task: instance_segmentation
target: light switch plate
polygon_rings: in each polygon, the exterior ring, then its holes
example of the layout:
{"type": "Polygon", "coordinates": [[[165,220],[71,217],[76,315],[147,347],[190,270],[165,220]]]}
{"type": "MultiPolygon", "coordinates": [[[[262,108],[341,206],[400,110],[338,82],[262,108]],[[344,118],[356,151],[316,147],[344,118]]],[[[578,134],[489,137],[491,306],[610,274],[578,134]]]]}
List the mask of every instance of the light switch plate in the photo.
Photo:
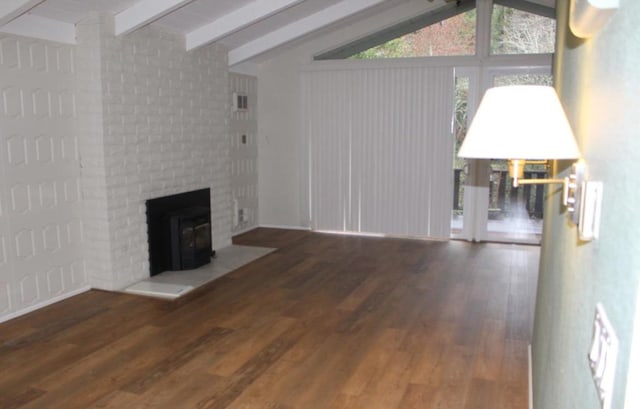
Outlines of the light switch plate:
{"type": "Polygon", "coordinates": [[[615,331],[608,318],[602,304],[598,303],[596,309],[592,346],[588,356],[591,370],[594,381],[601,403],[603,409],[610,409],[612,400],[614,381],[616,362],[618,351],[618,341],[615,331]]]}
{"type": "Polygon", "coordinates": [[[600,181],[584,181],[581,191],[581,202],[579,210],[580,215],[578,227],[580,240],[589,241],[598,238],[601,214],[601,210],[603,194],[603,183],[600,181]]]}

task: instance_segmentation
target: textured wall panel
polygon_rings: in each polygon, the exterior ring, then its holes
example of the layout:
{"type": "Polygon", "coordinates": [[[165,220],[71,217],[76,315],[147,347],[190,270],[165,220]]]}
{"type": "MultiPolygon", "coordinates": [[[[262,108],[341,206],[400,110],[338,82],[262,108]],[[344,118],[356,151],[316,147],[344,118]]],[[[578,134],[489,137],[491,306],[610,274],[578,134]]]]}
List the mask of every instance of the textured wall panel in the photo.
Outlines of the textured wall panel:
{"type": "Polygon", "coordinates": [[[53,141],[51,137],[46,135],[41,135],[36,137],[35,141],[36,153],[35,157],[36,161],[44,164],[48,164],[53,162],[54,156],[54,152],[53,141]]]}
{"type": "Polygon", "coordinates": [[[55,180],[50,182],[46,182],[40,183],[38,188],[39,196],[39,203],[41,207],[49,209],[53,208],[58,204],[57,199],[56,184],[55,180]]]}
{"type": "Polygon", "coordinates": [[[28,275],[23,277],[20,281],[19,285],[20,293],[20,304],[23,306],[30,306],[37,303],[40,299],[40,292],[38,284],[38,280],[36,275],[28,275]]]}
{"type": "Polygon", "coordinates": [[[7,158],[9,163],[14,166],[18,166],[26,164],[27,160],[27,156],[26,139],[23,137],[14,135],[6,139],[6,146],[7,158]]]}
{"type": "MultiPolygon", "coordinates": [[[[1,279],[0,280],[0,316],[10,313],[12,311],[11,296],[11,284],[1,279]]],[[[1,267],[0,268],[0,275],[4,276],[9,274],[1,267]]]]}
{"type": "Polygon", "coordinates": [[[22,116],[23,116],[23,106],[22,91],[12,86],[7,86],[2,90],[2,94],[3,112],[5,116],[16,118],[22,116]]]}
{"type": "Polygon", "coordinates": [[[16,256],[20,259],[29,259],[35,255],[35,245],[33,231],[25,229],[18,231],[15,235],[15,242],[16,256]]]}
{"type": "Polygon", "coordinates": [[[82,228],[82,216],[79,191],[80,166],[77,154],[77,137],[75,119],[76,78],[74,72],[73,47],[0,34],[0,144],[3,148],[0,154],[0,202],[7,211],[0,213],[0,231],[2,254],[0,265],[0,316],[13,313],[88,286],[83,270],[74,271],[73,263],[83,263],[82,233],[77,230],[82,228]],[[68,226],[73,226],[73,240],[67,240],[68,226]]]}
{"type": "Polygon", "coordinates": [[[83,241],[83,223],[79,220],[73,220],[65,224],[64,233],[64,238],[63,240],[66,246],[73,245],[80,245],[83,241]]]}
{"type": "Polygon", "coordinates": [[[16,69],[20,67],[20,54],[18,42],[17,38],[9,37],[4,37],[0,39],[0,64],[6,69],[16,69]]]}
{"type": "Polygon", "coordinates": [[[76,286],[83,285],[87,282],[87,277],[85,268],[85,264],[84,260],[77,260],[72,263],[70,269],[71,281],[72,285],[76,286]]]}
{"type": "Polygon", "coordinates": [[[0,265],[4,265],[7,264],[8,259],[7,258],[5,237],[4,236],[0,236],[0,265]]]}
{"type": "Polygon", "coordinates": [[[50,95],[47,91],[40,89],[35,89],[32,94],[32,99],[33,115],[37,117],[42,118],[47,117],[51,115],[51,110],[50,95]]]}
{"type": "Polygon", "coordinates": [[[67,47],[50,47],[50,51],[48,55],[50,60],[49,67],[55,67],[55,70],[63,74],[74,74],[74,52],[73,48],[67,47]]]}
{"type": "Polygon", "coordinates": [[[453,74],[451,68],[432,68],[420,67],[404,68],[387,67],[381,68],[310,71],[303,74],[303,131],[307,139],[309,155],[309,196],[312,225],[315,229],[389,234],[394,235],[448,238],[452,191],[451,180],[453,138],[450,127],[453,102],[453,74]]]}
{"type": "Polygon", "coordinates": [[[60,229],[58,225],[48,225],[43,229],[42,236],[44,250],[48,252],[52,253],[60,249],[61,246],[60,241],[60,229]]]}
{"type": "Polygon", "coordinates": [[[47,71],[47,50],[46,46],[42,43],[37,42],[33,43],[29,46],[30,68],[34,70],[43,72],[47,71]]]}
{"type": "Polygon", "coordinates": [[[46,276],[47,288],[50,295],[57,295],[61,294],[64,290],[64,276],[63,269],[59,267],[54,267],[46,272],[46,276]]]}
{"type": "Polygon", "coordinates": [[[64,90],[59,93],[57,97],[58,103],[58,113],[60,117],[65,118],[71,118],[75,117],[76,113],[75,96],[74,92],[68,90],[64,90]]]}
{"type": "Polygon", "coordinates": [[[75,203],[79,201],[80,195],[80,187],[79,183],[80,183],[79,179],[69,179],[64,181],[64,198],[65,202],[70,203],[75,203]]]}
{"type": "Polygon", "coordinates": [[[31,205],[31,199],[30,194],[29,187],[24,185],[16,185],[11,188],[11,196],[12,210],[14,213],[25,214],[32,210],[31,205]]]}

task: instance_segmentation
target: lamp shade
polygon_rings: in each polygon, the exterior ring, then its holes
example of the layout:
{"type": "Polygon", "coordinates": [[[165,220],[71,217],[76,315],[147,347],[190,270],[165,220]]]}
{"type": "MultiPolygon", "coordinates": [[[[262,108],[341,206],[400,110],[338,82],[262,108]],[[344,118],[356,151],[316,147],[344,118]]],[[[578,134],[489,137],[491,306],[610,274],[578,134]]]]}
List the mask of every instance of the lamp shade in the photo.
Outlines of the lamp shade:
{"type": "Polygon", "coordinates": [[[535,160],[558,159],[575,159],[581,156],[569,123],[555,90],[550,86],[518,85],[490,88],[485,94],[459,151],[458,157],[469,158],[502,159],[528,159],[535,160]]]}

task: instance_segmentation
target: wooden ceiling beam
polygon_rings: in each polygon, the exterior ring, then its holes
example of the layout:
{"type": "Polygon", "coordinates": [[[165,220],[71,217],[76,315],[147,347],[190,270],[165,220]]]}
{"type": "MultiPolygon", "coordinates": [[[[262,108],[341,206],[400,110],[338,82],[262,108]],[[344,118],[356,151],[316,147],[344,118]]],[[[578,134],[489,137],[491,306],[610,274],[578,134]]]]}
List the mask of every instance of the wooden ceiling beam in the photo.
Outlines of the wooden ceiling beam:
{"type": "Polygon", "coordinates": [[[76,44],[76,28],[74,24],[62,22],[32,14],[23,14],[0,27],[0,32],[51,41],[68,44],[76,44]]]}
{"type": "Polygon", "coordinates": [[[2,0],[0,3],[0,27],[5,25],[20,16],[26,13],[33,8],[45,0],[2,0]]]}
{"type": "Polygon", "coordinates": [[[210,23],[205,25],[186,34],[186,47],[188,51],[210,43],[220,39],[250,25],[284,10],[301,2],[303,0],[258,0],[232,11],[210,23]]]}
{"type": "Polygon", "coordinates": [[[194,0],[141,0],[131,7],[115,15],[115,36],[128,34],[158,19],[193,1],[194,0]]]}
{"type": "Polygon", "coordinates": [[[248,60],[256,56],[317,30],[384,2],[386,0],[345,0],[327,8],[298,20],[266,34],[261,37],[233,49],[229,53],[229,65],[231,66],[248,60]]]}

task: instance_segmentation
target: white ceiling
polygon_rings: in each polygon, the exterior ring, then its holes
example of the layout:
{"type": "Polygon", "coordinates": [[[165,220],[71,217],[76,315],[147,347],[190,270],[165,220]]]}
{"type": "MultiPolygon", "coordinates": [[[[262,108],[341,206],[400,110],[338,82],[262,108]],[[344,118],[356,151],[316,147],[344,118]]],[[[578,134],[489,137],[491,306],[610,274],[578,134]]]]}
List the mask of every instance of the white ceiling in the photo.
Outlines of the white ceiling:
{"type": "MultiPolygon", "coordinates": [[[[125,35],[148,24],[158,25],[184,36],[187,51],[218,40],[230,49],[230,65],[250,61],[267,52],[305,36],[350,24],[359,18],[386,11],[394,7],[411,2],[424,2],[425,10],[436,8],[444,4],[445,0],[0,0],[0,31],[4,32],[67,43],[75,43],[75,25],[97,13],[108,13],[114,16],[116,35],[125,35]]],[[[553,7],[555,0],[528,0],[534,2],[553,7]]]]}

